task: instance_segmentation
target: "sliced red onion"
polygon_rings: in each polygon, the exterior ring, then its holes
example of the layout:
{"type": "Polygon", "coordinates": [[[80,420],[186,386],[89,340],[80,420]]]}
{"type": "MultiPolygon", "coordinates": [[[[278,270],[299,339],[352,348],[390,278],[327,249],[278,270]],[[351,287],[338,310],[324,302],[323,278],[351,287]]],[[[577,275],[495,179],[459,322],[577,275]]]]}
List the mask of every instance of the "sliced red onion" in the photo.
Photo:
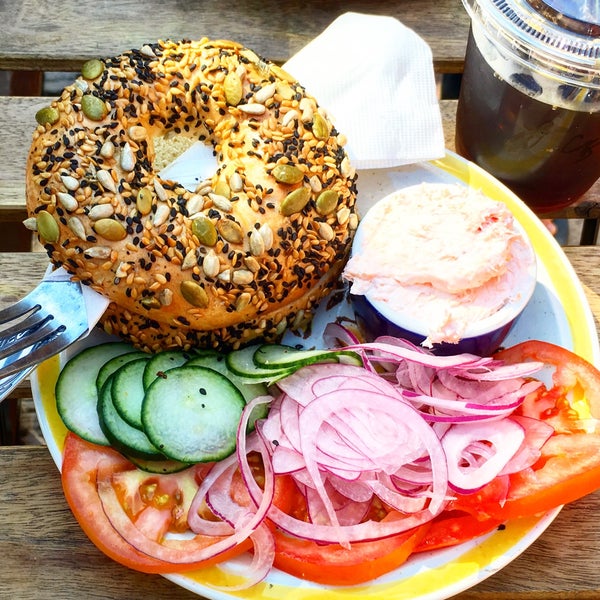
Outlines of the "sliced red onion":
{"type": "Polygon", "coordinates": [[[468,423],[456,424],[446,432],[441,441],[448,463],[448,478],[450,487],[461,493],[471,493],[481,488],[501,473],[510,460],[520,448],[525,438],[524,428],[511,418],[497,421],[484,423],[468,423]]]}

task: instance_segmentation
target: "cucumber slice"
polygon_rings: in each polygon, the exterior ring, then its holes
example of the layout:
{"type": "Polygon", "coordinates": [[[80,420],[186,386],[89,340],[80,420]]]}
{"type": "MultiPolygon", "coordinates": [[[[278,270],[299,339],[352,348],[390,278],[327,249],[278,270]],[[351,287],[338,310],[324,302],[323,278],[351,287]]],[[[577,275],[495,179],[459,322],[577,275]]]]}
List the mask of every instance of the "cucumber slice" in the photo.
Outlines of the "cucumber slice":
{"type": "Polygon", "coordinates": [[[152,444],[145,433],[128,424],[119,414],[114,405],[111,391],[114,375],[111,375],[105,383],[99,395],[97,408],[101,426],[106,437],[117,450],[128,457],[136,457],[147,460],[164,460],[165,456],[152,444]]]}
{"type": "Polygon", "coordinates": [[[92,346],[83,350],[69,360],[60,373],[55,388],[57,410],[66,427],[87,441],[100,445],[110,446],[110,442],[102,430],[97,413],[98,393],[96,386],[96,379],[103,365],[116,356],[122,355],[132,351],[132,346],[124,342],[108,342],[103,344],[92,346]]]}
{"type": "Polygon", "coordinates": [[[190,467],[190,464],[168,459],[158,460],[154,459],[154,460],[145,459],[133,456],[127,456],[131,463],[141,470],[149,473],[158,474],[167,474],[180,472],[190,467]]]}
{"type": "Polygon", "coordinates": [[[115,371],[111,378],[111,389],[112,403],[122,419],[126,421],[129,425],[139,430],[143,430],[141,418],[141,409],[145,391],[143,385],[143,376],[145,372],[145,368],[151,359],[147,356],[138,358],[123,365],[115,371]]]}
{"type": "Polygon", "coordinates": [[[222,460],[234,452],[236,447],[236,436],[241,414],[245,404],[242,394],[226,377],[212,369],[198,366],[181,366],[169,370],[164,378],[157,378],[147,389],[142,408],[142,422],[146,433],[151,442],[169,458],[183,462],[205,462],[222,460]]]}
{"type": "MultiPolygon", "coordinates": [[[[227,367],[225,355],[216,353],[212,354],[202,354],[191,359],[185,364],[191,366],[201,366],[212,369],[220,373],[229,379],[239,390],[242,394],[246,403],[257,397],[268,393],[267,387],[264,383],[245,380],[234,373],[227,367]]],[[[268,411],[268,404],[261,404],[252,411],[250,416],[247,431],[253,431],[256,419],[266,418],[268,411]]]]}
{"type": "Polygon", "coordinates": [[[136,359],[149,356],[145,352],[139,351],[133,351],[115,357],[106,362],[101,368],[96,379],[96,386],[99,393],[109,376],[119,369],[122,366],[136,359]]]}
{"type": "Polygon", "coordinates": [[[339,362],[342,357],[356,360],[356,364],[361,364],[358,355],[352,351],[321,349],[308,350],[295,348],[291,346],[276,344],[263,344],[257,348],[253,356],[253,360],[258,367],[266,369],[282,369],[289,368],[295,370],[303,366],[316,363],[339,362]]]}
{"type": "Polygon", "coordinates": [[[194,355],[187,352],[176,350],[166,350],[156,354],[155,353],[145,367],[147,367],[143,374],[143,386],[146,390],[154,380],[169,369],[183,365],[194,355]]]}
{"type": "Polygon", "coordinates": [[[252,345],[241,349],[230,352],[226,357],[226,364],[229,369],[244,380],[259,381],[271,383],[293,372],[294,368],[266,368],[258,366],[254,361],[254,354],[261,345],[252,345]]]}

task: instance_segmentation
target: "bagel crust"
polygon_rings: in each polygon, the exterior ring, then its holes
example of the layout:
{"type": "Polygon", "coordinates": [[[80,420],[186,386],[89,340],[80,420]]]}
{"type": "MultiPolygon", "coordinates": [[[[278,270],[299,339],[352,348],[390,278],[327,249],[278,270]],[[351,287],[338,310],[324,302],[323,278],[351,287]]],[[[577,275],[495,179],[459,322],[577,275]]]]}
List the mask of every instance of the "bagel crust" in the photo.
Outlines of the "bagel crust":
{"type": "Polygon", "coordinates": [[[52,262],[112,301],[101,321],[104,328],[151,352],[169,348],[200,346],[237,347],[253,340],[277,340],[285,329],[305,327],[317,303],[337,285],[358,221],[355,211],[356,175],[343,148],[344,140],[321,107],[291,75],[235,42],[203,39],[199,41],[160,41],[109,59],[86,62],[81,76],[47,107],[39,111],[27,166],[27,226],[36,231],[52,262]],[[215,173],[192,190],[158,175],[166,154],[195,141],[211,145],[217,163],[215,173]]]}

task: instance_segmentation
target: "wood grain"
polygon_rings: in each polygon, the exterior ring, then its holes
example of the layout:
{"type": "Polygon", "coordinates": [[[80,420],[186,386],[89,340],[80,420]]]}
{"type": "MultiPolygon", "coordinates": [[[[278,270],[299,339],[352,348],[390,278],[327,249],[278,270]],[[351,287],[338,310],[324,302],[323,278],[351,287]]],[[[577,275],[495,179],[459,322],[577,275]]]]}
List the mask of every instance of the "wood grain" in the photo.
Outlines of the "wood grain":
{"type": "MultiPolygon", "coordinates": [[[[0,475],[0,554],[3,563],[0,572],[0,598],[24,600],[99,598],[106,600],[122,600],[130,598],[188,600],[200,598],[158,576],[144,575],[131,571],[107,558],[92,545],[73,518],[63,497],[59,474],[47,450],[42,447],[3,447],[0,451],[2,463],[0,475]]],[[[470,590],[456,596],[460,600],[547,600],[553,598],[600,599],[600,571],[597,567],[597,559],[600,555],[600,521],[592,516],[600,513],[600,492],[565,507],[548,529],[525,553],[499,572],[470,590]]]]}
{"type": "Polygon", "coordinates": [[[416,31],[430,44],[438,72],[458,72],[462,70],[468,27],[468,17],[460,0],[330,1],[312,0],[299,3],[276,0],[212,0],[166,3],[160,0],[121,0],[114,2],[83,0],[23,0],[17,3],[1,1],[0,69],[69,71],[78,69],[86,59],[101,56],[112,56],[119,52],[159,39],[197,39],[203,36],[236,40],[281,64],[322,31],[340,14],[349,11],[393,16],[416,31]]]}

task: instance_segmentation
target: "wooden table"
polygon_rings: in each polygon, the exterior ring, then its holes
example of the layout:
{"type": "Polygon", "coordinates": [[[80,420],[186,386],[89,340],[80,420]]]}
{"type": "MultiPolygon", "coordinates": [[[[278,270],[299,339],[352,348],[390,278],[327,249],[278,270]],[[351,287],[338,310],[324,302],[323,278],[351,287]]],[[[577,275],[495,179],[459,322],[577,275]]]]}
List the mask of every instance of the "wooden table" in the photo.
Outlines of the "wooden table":
{"type": "MultiPolygon", "coordinates": [[[[48,102],[39,96],[39,75],[44,70],[76,71],[87,58],[109,55],[154,39],[209,36],[235,39],[278,62],[283,62],[345,10],[393,15],[422,35],[431,46],[437,73],[461,73],[469,21],[459,0],[404,0],[393,2],[329,2],[306,0],[301,2],[214,0],[202,2],[176,2],[118,0],[111,3],[71,0],[55,3],[44,0],[27,0],[18,6],[8,2],[0,2],[0,69],[17,71],[12,89],[35,95],[0,97],[0,223],[14,224],[24,217],[24,164],[36,110],[48,102]]],[[[63,498],[58,473],[45,446],[27,443],[15,446],[0,446],[0,599],[93,598],[114,599],[137,598],[199,598],[162,578],[131,572],[104,557],[88,540],[75,522],[63,498]]],[[[585,599],[600,598],[600,491],[565,508],[537,542],[504,570],[457,597],[463,600],[531,600],[559,598],[585,599]]],[[[10,304],[34,287],[43,275],[47,258],[39,252],[16,252],[11,248],[0,254],[0,305],[10,304]]],[[[600,320],[600,246],[565,247],[565,252],[582,281],[598,327],[600,320]]],[[[600,197],[600,186],[596,184],[579,207],[569,209],[562,217],[600,216],[596,199],[600,197]]],[[[446,99],[441,102],[447,146],[452,149],[456,101],[446,99]]],[[[26,383],[14,393],[30,409],[31,391],[26,383]]]]}

